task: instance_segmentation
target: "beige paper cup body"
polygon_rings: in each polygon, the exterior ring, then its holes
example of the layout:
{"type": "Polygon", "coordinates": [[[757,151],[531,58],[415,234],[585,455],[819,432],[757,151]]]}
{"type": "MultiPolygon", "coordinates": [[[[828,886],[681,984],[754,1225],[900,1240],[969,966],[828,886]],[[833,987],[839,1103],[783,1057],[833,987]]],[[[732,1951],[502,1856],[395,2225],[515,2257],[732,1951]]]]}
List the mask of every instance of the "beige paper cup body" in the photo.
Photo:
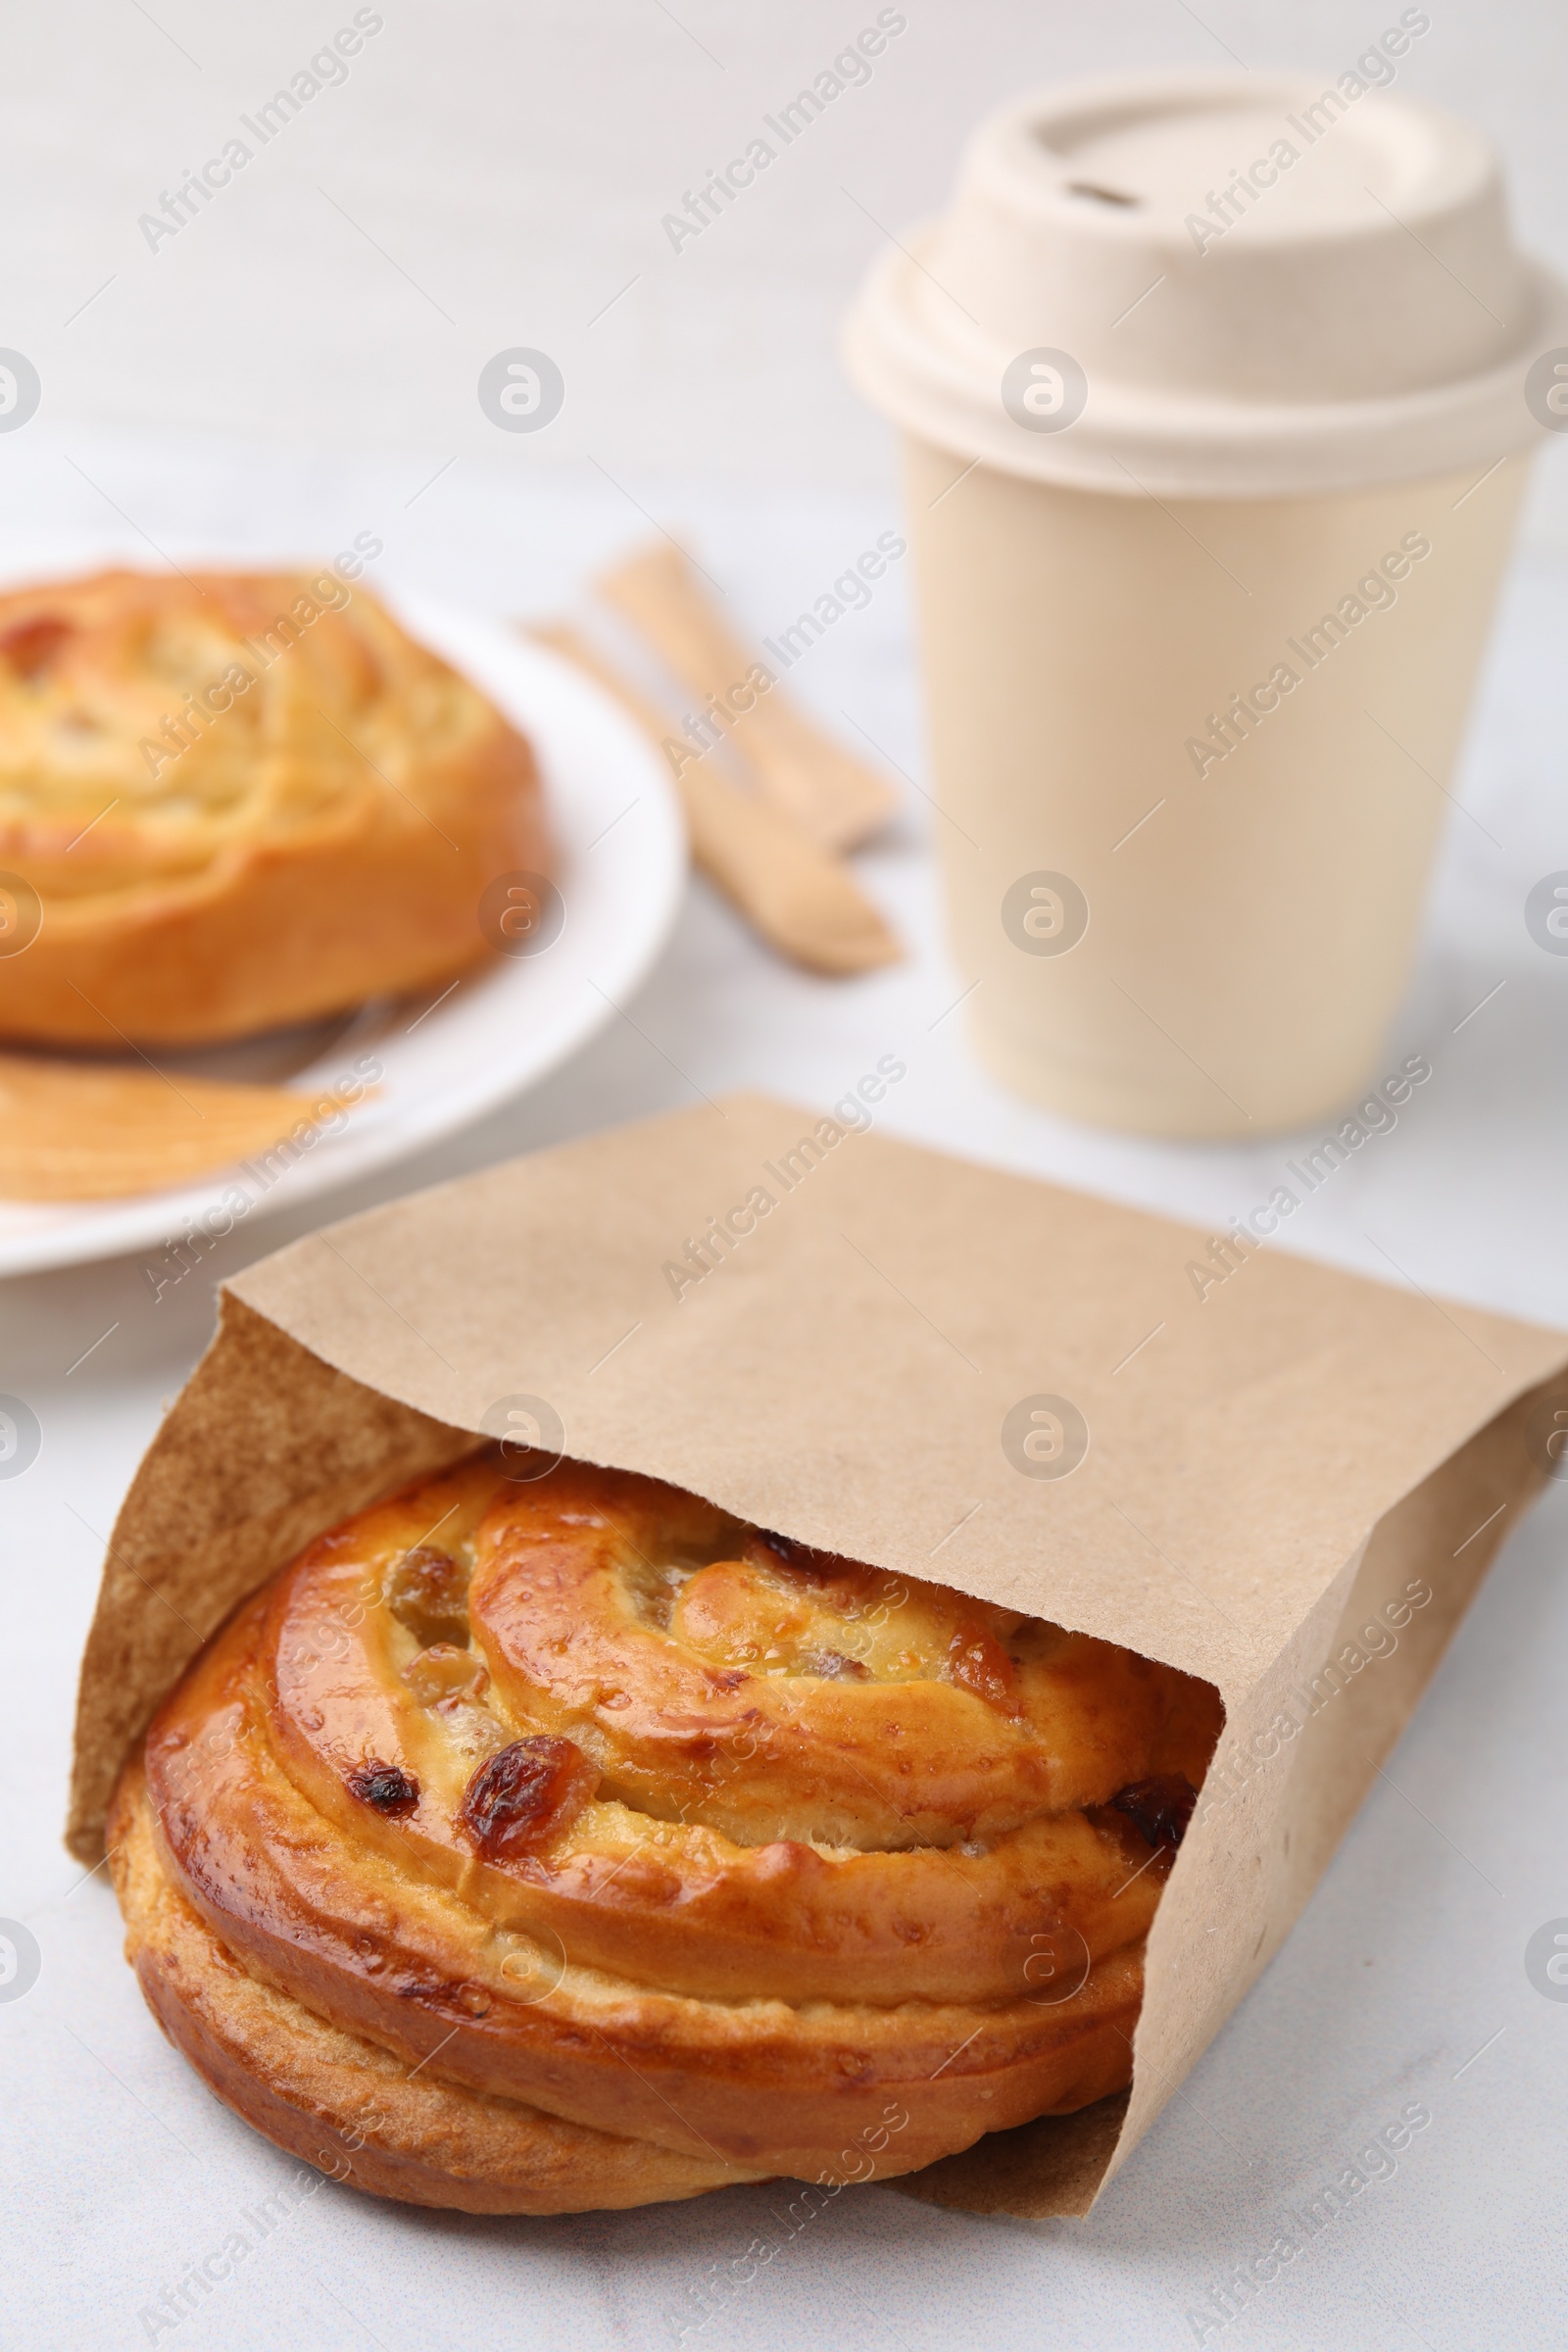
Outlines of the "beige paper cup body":
{"type": "Polygon", "coordinates": [[[1009,1085],[1068,1116],[1177,1135],[1261,1134],[1330,1116],[1381,1074],[1391,1020],[1408,979],[1435,845],[1452,809],[1452,775],[1527,466],[1516,458],[1476,487],[1473,474],[1300,499],[1152,501],[1024,479],[906,439],[907,501],[952,947],[966,985],[969,1031],[985,1062],[1009,1085]]]}

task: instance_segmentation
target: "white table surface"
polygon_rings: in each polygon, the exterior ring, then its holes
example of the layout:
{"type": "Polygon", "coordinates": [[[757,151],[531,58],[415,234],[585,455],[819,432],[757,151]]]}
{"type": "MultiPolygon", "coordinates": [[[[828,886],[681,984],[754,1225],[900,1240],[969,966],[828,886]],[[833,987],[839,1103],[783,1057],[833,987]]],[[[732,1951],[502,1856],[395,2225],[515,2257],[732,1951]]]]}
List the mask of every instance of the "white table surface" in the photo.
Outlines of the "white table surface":
{"type": "MultiPolygon", "coordinates": [[[[1400,2160],[1207,2343],[1260,2348],[1558,2347],[1565,2337],[1563,2113],[1568,2101],[1568,2009],[1532,1988],[1522,1959],[1532,1930],[1568,1910],[1568,1488],[1556,1487],[1508,1544],[1422,1707],[1296,1932],[1088,2223],[1026,2225],[942,2213],[879,2187],[847,2194],[792,2236],[783,2189],[744,2189],[639,2213],[531,2222],[418,2213],[325,2183],[158,2342],[339,2352],[484,2343],[573,2352],[613,2345],[1156,2348],[1194,2343],[1209,2288],[1271,2243],[1282,2217],[1412,2098],[1433,2116],[1400,2160]]],[[[142,2312],[297,2169],[223,2110],[160,2037],[121,1958],[119,1921],[102,1874],[85,1882],[59,1842],[74,1679],[106,1532],[142,1449],[210,1334],[211,1283],[321,1220],[315,1204],[241,1231],[158,1304],[133,1259],[29,1277],[0,1287],[0,1387],[27,1399],[43,1427],[41,1457],[0,1491],[5,1529],[0,1912],[30,1925],[42,1972],[25,1998],[1,2002],[6,2341],[76,2352],[151,2341],[142,2312]]],[[[1568,1256],[1562,1243],[1568,964],[1532,945],[1521,912],[1529,885],[1568,861],[1559,671],[1568,576],[1536,563],[1511,580],[1459,797],[1435,894],[1424,957],[1390,1050],[1429,1054],[1434,1080],[1291,1221],[1290,1246],[1385,1277],[1388,1251],[1421,1287],[1568,1324],[1568,1256]]],[[[629,1117],[752,1084],[825,1102],[889,1051],[910,1070],[885,1106],[886,1129],[1215,1225],[1263,1196],[1294,1142],[1173,1148],[1076,1129],[1006,1097],[971,1061],[938,934],[926,804],[913,787],[897,833],[862,871],[914,951],[907,964],[851,985],[809,980],[774,962],[699,883],[666,959],[633,1006],[569,1067],[466,1135],[329,1203],[331,1214],[629,1117]]],[[[692,485],[549,477],[520,460],[487,475],[465,461],[416,497],[436,466],[270,462],[246,452],[37,438],[1,484],[13,546],[69,526],[136,548],[332,548],[367,526],[386,537],[385,576],[498,613],[558,607],[591,565],[646,527],[634,505],[689,529],[750,627],[772,633],[895,517],[879,507],[692,485]]],[[[791,680],[826,712],[847,711],[914,778],[924,775],[902,578],[815,647],[791,680]]]]}

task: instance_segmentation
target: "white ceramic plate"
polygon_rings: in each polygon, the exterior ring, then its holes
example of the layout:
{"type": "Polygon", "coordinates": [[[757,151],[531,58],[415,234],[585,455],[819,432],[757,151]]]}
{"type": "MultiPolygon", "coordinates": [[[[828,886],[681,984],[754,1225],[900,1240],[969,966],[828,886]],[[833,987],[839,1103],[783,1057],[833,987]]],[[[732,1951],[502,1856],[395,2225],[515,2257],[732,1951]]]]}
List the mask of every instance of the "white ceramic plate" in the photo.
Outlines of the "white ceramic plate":
{"type": "Polygon", "coordinates": [[[406,627],[474,680],[531,739],[541,763],[561,855],[564,925],[548,948],[464,977],[448,994],[383,1001],[337,1021],[229,1049],[156,1055],[166,1069],[289,1085],[305,1096],[335,1086],[368,1054],[381,1065],[376,1094],[271,1178],[255,1164],[217,1173],[191,1186],[107,1201],[62,1204],[0,1202],[0,1276],[142,1250],[156,1269],[191,1227],[214,1234],[332,1190],[396,1161],[474,1120],[559,1066],[610,1020],[649,971],[667,940],[681,901],[686,867],[685,831],[673,787],[657,755],[609,697],[561,660],[494,623],[377,587],[406,627]],[[236,1213],[235,1189],[249,1203],[236,1213]]]}

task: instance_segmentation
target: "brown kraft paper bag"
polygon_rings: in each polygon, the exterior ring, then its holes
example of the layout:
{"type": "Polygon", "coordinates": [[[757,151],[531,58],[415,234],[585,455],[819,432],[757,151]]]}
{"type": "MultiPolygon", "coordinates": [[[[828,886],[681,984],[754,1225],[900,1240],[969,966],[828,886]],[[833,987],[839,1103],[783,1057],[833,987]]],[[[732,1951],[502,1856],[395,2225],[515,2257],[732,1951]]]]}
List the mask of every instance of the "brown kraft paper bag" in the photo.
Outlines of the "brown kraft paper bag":
{"type": "Polygon", "coordinates": [[[1497,1545],[1557,1458],[1568,1424],[1565,1335],[1226,1239],[866,1133],[885,1081],[871,1074],[830,1119],[767,1098],[738,1097],[558,1148],[372,1210],[282,1250],[224,1287],[218,1333],[142,1461],[116,1525],[83,1666],[69,1844],[94,1862],[115,1774],[160,1698],[230,1610],[321,1530],[407,1480],[504,1434],[670,1482],[796,1539],[1086,1631],[1212,1681],[1225,1699],[1227,1725],[1152,1931],[1131,2091],[1088,2110],[990,2136],[897,2185],[942,2205],[1028,2217],[1085,2213],[1288,1933],[1419,1696],[1497,1545]]]}

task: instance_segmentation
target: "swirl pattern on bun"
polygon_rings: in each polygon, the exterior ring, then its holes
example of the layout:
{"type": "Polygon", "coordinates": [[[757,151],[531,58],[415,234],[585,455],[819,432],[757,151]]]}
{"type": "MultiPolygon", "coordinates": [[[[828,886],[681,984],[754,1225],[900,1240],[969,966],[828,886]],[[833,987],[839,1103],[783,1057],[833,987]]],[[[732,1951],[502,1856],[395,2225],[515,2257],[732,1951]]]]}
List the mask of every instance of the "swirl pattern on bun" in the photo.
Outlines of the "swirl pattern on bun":
{"type": "Polygon", "coordinates": [[[901,2174],[1036,2116],[1074,2111],[1128,2082],[1145,1937],[1221,1722],[1211,1688],[1113,1645],[743,1525],[697,1497],[648,1479],[566,1460],[530,1478],[493,1449],[409,1489],[318,1541],[228,1623],[168,1699],[121,1785],[110,1838],[133,1960],[153,2010],[220,2094],[273,2139],[382,2194],[477,2210],[555,2211],[648,2201],[776,2175],[821,2180],[901,2174]]]}
{"type": "Polygon", "coordinates": [[[315,575],[113,572],[0,594],[0,858],[11,934],[0,956],[0,1036],[57,1044],[208,1043],[336,1012],[373,997],[448,977],[486,954],[477,910],[484,888],[503,872],[549,873],[553,855],[531,748],[472,684],[409,636],[366,589],[326,569],[315,575]]]}

